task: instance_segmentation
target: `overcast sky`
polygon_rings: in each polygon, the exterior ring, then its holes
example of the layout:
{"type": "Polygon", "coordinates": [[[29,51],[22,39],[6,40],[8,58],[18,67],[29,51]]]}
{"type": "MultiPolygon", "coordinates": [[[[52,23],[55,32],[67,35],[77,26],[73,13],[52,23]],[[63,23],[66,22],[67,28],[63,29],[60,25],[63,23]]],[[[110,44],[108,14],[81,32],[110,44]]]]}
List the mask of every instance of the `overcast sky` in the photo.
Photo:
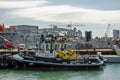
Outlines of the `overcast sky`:
{"type": "MultiPolygon", "coordinates": [[[[110,36],[112,36],[112,30],[115,29],[120,29],[120,0],[0,0],[0,23],[4,23],[6,26],[9,25],[19,25],[23,24],[32,25],[38,25],[40,29],[41,28],[49,27],[50,24],[67,24],[71,22],[73,25],[76,24],[83,24],[86,26],[77,26],[77,28],[79,28],[84,34],[84,31],[89,30],[87,31],[91,30],[93,32],[93,36],[103,36],[107,29],[107,25],[111,23],[109,31],[110,36]]],[[[64,26],[58,26],[61,27],[66,27],[64,26]]],[[[74,25],[73,27],[75,27],[74,25]]]]}

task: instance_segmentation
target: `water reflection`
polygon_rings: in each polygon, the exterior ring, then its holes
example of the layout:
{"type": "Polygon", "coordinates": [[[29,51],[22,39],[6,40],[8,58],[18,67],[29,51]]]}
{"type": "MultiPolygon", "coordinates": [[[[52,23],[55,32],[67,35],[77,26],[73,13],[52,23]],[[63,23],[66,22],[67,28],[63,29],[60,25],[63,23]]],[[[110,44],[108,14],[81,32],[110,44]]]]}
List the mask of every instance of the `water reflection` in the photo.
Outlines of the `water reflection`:
{"type": "Polygon", "coordinates": [[[120,78],[119,73],[120,75],[120,64],[107,64],[105,67],[104,65],[102,69],[94,70],[84,70],[76,71],[78,70],[74,71],[62,71],[64,70],[60,71],[45,71],[29,70],[22,70],[8,69],[0,70],[0,80],[119,80],[120,78]]]}

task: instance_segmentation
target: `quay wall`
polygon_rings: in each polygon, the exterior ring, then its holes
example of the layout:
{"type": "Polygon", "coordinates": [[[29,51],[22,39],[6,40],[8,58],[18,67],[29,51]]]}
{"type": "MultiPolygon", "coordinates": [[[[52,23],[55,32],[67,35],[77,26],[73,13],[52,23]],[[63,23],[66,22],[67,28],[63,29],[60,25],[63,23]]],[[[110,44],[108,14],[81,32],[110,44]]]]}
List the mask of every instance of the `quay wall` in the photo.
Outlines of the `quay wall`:
{"type": "MultiPolygon", "coordinates": [[[[97,54],[101,53],[103,55],[116,55],[116,52],[112,49],[82,49],[78,50],[72,50],[78,54],[84,54],[82,55],[87,54],[97,54]]],[[[31,50],[26,49],[22,50],[15,49],[11,50],[4,49],[0,49],[0,54],[5,53],[16,54],[20,52],[21,51],[22,52],[35,53],[37,51],[33,49],[31,50]]]]}

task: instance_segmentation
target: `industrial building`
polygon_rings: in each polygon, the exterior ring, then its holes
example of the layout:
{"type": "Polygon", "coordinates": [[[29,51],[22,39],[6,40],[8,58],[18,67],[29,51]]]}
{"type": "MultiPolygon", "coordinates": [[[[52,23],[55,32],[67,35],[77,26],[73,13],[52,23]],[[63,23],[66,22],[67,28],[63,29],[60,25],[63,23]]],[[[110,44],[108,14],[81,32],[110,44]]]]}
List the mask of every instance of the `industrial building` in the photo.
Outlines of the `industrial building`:
{"type": "Polygon", "coordinates": [[[85,38],[86,42],[88,42],[92,40],[92,31],[85,31],[85,38]]]}
{"type": "Polygon", "coordinates": [[[113,33],[113,39],[119,39],[120,37],[120,30],[115,30],[114,28],[113,33]]]}

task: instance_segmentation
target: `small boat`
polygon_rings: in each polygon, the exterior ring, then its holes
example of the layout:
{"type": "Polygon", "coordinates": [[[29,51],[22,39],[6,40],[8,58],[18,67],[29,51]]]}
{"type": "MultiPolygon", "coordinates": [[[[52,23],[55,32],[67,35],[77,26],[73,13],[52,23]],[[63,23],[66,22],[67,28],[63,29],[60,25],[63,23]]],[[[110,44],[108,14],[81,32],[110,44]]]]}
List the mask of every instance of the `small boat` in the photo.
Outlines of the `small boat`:
{"type": "Polygon", "coordinates": [[[105,60],[106,59],[105,63],[120,63],[120,49],[118,45],[113,45],[113,50],[117,53],[113,55],[101,55],[104,56],[105,60]]]}
{"type": "Polygon", "coordinates": [[[119,49],[118,45],[113,45],[113,48],[118,56],[120,56],[120,47],[119,49]]]}
{"type": "Polygon", "coordinates": [[[17,66],[17,67],[30,68],[48,69],[84,69],[82,68],[86,69],[91,68],[95,69],[93,68],[98,68],[104,64],[104,61],[101,56],[90,56],[92,55],[83,56],[76,53],[69,48],[69,43],[68,43],[64,41],[59,41],[53,40],[49,41],[45,40],[43,42],[43,40],[39,42],[37,42],[37,53],[36,51],[35,55],[30,55],[26,53],[21,53],[14,55],[13,54],[13,58],[17,66]]]}

